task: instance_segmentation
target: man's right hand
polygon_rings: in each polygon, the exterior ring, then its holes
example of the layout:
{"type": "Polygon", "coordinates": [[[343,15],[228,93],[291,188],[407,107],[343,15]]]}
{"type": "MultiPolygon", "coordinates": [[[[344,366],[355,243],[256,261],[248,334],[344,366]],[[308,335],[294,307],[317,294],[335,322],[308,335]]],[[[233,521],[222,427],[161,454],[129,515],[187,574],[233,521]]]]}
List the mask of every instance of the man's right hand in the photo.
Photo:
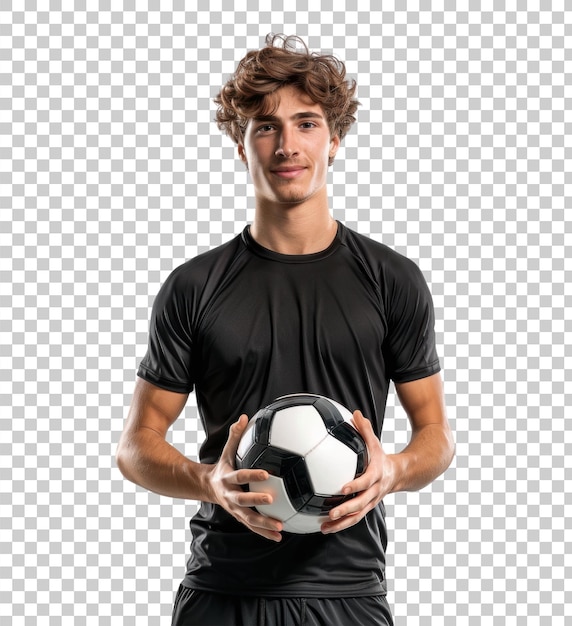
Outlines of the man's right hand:
{"type": "Polygon", "coordinates": [[[187,458],[165,440],[168,430],[181,413],[188,395],[164,390],[142,379],[138,379],[128,415],[116,454],[118,468],[127,479],[151,491],[170,497],[217,503],[252,531],[274,541],[280,541],[283,524],[277,520],[262,515],[250,507],[271,502],[271,496],[265,493],[244,491],[242,485],[266,480],[269,474],[263,470],[235,470],[235,457],[241,437],[248,423],[247,415],[243,415],[231,426],[228,438],[218,463],[214,465],[199,463],[187,458]]]}
{"type": "Polygon", "coordinates": [[[268,504],[272,502],[272,496],[265,493],[243,490],[242,485],[267,480],[269,474],[264,470],[235,469],[235,457],[241,437],[248,423],[247,415],[241,415],[238,421],[231,426],[228,438],[219,460],[212,468],[210,475],[210,485],[212,492],[212,500],[218,504],[239,521],[252,531],[266,538],[277,542],[281,541],[282,522],[265,516],[250,508],[257,505],[268,504]]]}

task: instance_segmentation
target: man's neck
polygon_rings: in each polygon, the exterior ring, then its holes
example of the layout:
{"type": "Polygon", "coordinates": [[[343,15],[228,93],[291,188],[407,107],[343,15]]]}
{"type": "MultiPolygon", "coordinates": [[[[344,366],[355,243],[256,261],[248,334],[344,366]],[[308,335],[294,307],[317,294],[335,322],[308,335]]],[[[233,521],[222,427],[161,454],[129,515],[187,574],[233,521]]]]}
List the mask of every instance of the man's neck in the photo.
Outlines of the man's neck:
{"type": "Polygon", "coordinates": [[[304,210],[300,207],[292,207],[285,211],[268,211],[257,207],[254,221],[251,228],[251,235],[257,243],[266,248],[282,254],[298,255],[309,254],[320,252],[328,248],[336,237],[338,226],[327,207],[316,211],[304,210]]]}

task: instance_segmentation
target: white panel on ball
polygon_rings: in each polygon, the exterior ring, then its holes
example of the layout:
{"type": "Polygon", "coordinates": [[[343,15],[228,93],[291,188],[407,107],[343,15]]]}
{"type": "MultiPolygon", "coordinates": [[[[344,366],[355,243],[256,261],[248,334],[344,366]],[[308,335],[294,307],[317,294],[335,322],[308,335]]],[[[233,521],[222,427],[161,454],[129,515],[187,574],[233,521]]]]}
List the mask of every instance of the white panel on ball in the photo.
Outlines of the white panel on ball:
{"type": "Polygon", "coordinates": [[[299,513],[293,517],[284,522],[284,531],[303,534],[319,532],[323,523],[329,520],[329,516],[318,516],[299,513]]]}
{"type": "Polygon", "coordinates": [[[356,454],[351,449],[332,437],[327,437],[305,457],[308,473],[311,479],[315,493],[337,495],[341,493],[341,487],[355,477],[357,462],[356,454]]]}
{"type": "Polygon", "coordinates": [[[328,434],[322,418],[316,410],[313,405],[299,405],[278,410],[275,415],[272,423],[270,435],[270,445],[304,456],[308,452],[320,443],[328,434]]]}

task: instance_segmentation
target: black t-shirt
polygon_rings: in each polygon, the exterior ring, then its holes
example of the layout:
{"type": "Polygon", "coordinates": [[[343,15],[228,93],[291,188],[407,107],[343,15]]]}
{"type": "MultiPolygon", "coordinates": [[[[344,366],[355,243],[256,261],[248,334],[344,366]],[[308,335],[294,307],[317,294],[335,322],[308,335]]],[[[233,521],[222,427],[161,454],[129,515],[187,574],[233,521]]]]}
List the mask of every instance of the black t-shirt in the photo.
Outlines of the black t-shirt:
{"type": "MultiPolygon", "coordinates": [[[[200,450],[201,462],[215,463],[227,439],[229,427],[243,412],[250,416],[277,397],[291,393],[306,392],[326,395],[353,410],[360,409],[372,422],[375,431],[380,437],[390,379],[404,383],[431,375],[441,370],[435,347],[433,302],[419,268],[412,261],[379,243],[354,232],[339,223],[337,237],[325,251],[308,255],[283,255],[263,248],[251,238],[248,227],[231,241],[189,261],[172,271],[155,300],[151,319],[148,350],[138,369],[139,377],[168,390],[184,393],[194,390],[206,438],[200,450]]],[[[193,541],[184,585],[203,590],[236,594],[290,597],[358,596],[385,593],[385,550],[387,539],[384,508],[382,503],[354,527],[333,535],[297,535],[286,533],[278,545],[254,534],[217,505],[203,503],[191,522],[193,541]]]]}

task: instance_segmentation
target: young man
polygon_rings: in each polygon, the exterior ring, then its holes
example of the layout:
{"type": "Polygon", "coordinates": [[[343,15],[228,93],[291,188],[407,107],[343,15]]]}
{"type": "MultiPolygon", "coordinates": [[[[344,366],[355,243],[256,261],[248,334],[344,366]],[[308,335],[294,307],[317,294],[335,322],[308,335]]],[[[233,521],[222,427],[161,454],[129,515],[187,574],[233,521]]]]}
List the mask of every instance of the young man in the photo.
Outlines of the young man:
{"type": "Polygon", "coordinates": [[[430,294],[419,270],[410,260],[336,222],[330,214],[326,185],[327,172],[356,111],[355,84],[345,81],[345,66],[335,58],[295,50],[296,39],[273,37],[262,50],[248,53],[217,98],[219,126],[233,138],[255,186],[255,222],[231,241],[180,266],[168,278],[154,302],[147,353],[141,364],[131,407],[117,453],[118,466],[127,478],[159,494],[202,501],[200,509],[191,522],[192,554],[174,605],[173,625],[328,624],[393,624],[386,597],[385,556],[387,537],[383,499],[390,492],[421,489],[443,472],[451,462],[455,448],[445,413],[433,328],[434,316],[430,294]],[[251,507],[268,501],[269,495],[242,490],[245,484],[267,479],[264,470],[234,470],[234,456],[248,417],[280,395],[299,392],[323,394],[355,410],[353,421],[367,443],[370,461],[366,473],[346,486],[358,496],[334,509],[318,535],[283,534],[281,522],[260,515],[251,507]],[[194,388],[206,436],[198,463],[186,458],[164,439],[194,388]],[[387,455],[379,444],[389,384],[392,378],[413,430],[409,445],[400,453],[387,455]]]}

